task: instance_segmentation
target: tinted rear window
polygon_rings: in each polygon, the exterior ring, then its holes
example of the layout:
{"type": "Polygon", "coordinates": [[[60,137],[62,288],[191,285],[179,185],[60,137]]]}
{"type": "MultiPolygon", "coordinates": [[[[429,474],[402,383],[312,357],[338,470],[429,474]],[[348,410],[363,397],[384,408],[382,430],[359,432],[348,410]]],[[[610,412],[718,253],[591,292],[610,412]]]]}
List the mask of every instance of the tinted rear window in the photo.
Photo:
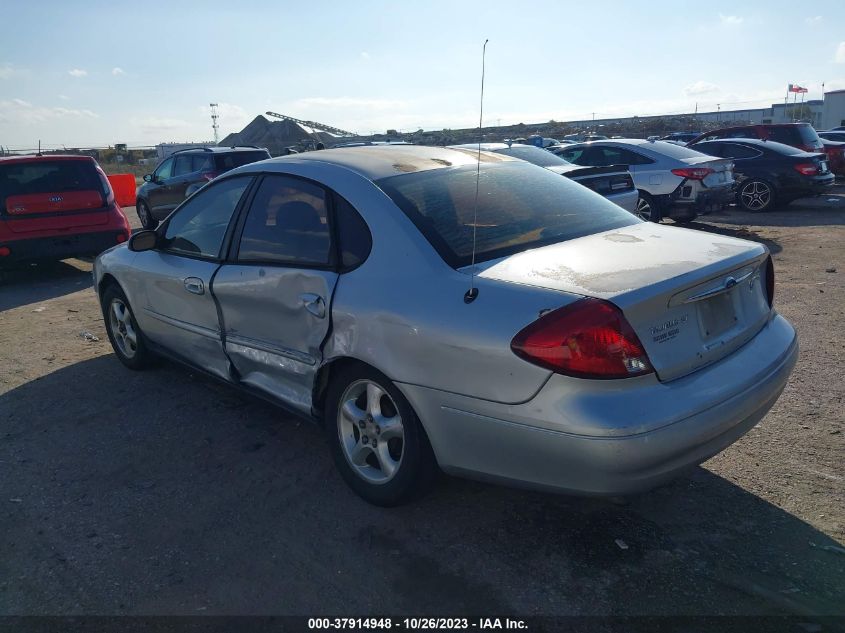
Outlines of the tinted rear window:
{"type": "Polygon", "coordinates": [[[240,152],[234,152],[215,156],[216,163],[218,171],[226,171],[251,163],[270,158],[269,152],[265,151],[257,150],[253,152],[244,151],[240,152]]]}
{"type": "Polygon", "coordinates": [[[86,160],[45,160],[7,164],[0,164],[0,211],[6,211],[6,198],[10,196],[66,192],[71,191],[96,191],[105,197],[104,186],[93,163],[86,160]]]}
{"type": "Polygon", "coordinates": [[[472,259],[473,223],[477,231],[476,261],[485,261],[535,247],[558,242],[638,223],[634,216],[584,187],[548,170],[520,162],[482,163],[479,177],[477,221],[473,222],[476,185],[476,166],[430,170],[386,178],[376,182],[407,215],[449,265],[458,267],[470,264],[472,259]]]}

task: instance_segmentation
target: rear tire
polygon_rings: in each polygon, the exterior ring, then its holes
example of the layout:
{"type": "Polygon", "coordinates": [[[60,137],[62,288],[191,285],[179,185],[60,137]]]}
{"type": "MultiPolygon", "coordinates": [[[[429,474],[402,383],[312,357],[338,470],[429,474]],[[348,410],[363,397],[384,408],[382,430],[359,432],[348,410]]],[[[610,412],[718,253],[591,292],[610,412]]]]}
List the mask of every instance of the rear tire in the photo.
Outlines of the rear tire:
{"type": "Polygon", "coordinates": [[[635,214],[638,217],[643,220],[659,223],[662,218],[662,214],[658,204],[652,196],[645,191],[639,190],[639,200],[637,204],[637,210],[635,214]]]}
{"type": "Polygon", "coordinates": [[[776,196],[774,187],[766,181],[761,179],[750,179],[743,182],[740,186],[737,192],[737,204],[746,211],[753,213],[765,212],[770,210],[774,207],[776,200],[776,196]]]}
{"type": "Polygon", "coordinates": [[[350,365],[340,370],[329,385],[325,409],[325,427],[334,461],[342,477],[351,489],[371,504],[388,507],[402,504],[422,494],[430,488],[437,470],[435,457],[422,425],[407,400],[391,381],[378,371],[362,365],[350,365]]]}
{"type": "Polygon", "coordinates": [[[160,222],[154,218],[146,202],[142,200],[137,202],[137,213],[142,226],[146,230],[155,230],[160,222]]]}
{"type": "Polygon", "coordinates": [[[140,370],[145,369],[153,364],[154,356],[147,346],[145,338],[137,324],[130,305],[121,289],[117,285],[113,284],[107,287],[103,293],[101,306],[107,333],[111,344],[118,359],[128,368],[134,370],[140,370]]]}

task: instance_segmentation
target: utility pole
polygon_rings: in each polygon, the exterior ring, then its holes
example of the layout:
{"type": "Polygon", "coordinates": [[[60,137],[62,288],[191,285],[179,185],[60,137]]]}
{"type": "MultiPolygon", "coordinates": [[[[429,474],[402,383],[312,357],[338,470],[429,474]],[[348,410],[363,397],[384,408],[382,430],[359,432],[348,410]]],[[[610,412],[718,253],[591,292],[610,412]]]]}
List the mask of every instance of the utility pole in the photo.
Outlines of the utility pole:
{"type": "Polygon", "coordinates": [[[209,105],[211,109],[211,116],[213,132],[213,136],[215,145],[218,144],[219,139],[218,130],[219,129],[218,122],[219,117],[217,108],[219,104],[215,103],[210,103],[209,105]]]}

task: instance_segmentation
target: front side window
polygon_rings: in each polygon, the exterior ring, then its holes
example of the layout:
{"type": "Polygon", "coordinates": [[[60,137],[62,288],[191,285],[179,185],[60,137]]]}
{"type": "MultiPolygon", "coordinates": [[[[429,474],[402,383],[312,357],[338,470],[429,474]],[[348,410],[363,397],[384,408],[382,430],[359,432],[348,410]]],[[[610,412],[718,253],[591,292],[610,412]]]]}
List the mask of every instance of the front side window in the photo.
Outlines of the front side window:
{"type": "Polygon", "coordinates": [[[475,220],[476,166],[430,170],[385,178],[375,182],[410,219],[449,265],[457,267],[471,264],[474,227],[476,231],[476,261],[485,261],[532,248],[639,223],[635,216],[590,190],[549,170],[522,162],[482,163],[478,179],[477,219],[475,220]]]}
{"type": "Polygon", "coordinates": [[[211,258],[219,257],[224,237],[233,213],[251,180],[251,176],[241,176],[224,180],[198,192],[176,210],[166,227],[162,248],[170,252],[195,256],[211,258]]]}
{"type": "Polygon", "coordinates": [[[156,169],[155,174],[155,180],[162,180],[170,178],[172,173],[174,159],[171,158],[166,160],[156,169]]]}
{"type": "Polygon", "coordinates": [[[331,264],[331,242],[326,191],[310,182],[284,176],[268,175],[264,179],[258,189],[246,217],[240,241],[237,258],[238,262],[276,263],[295,266],[327,266],[331,264]]]}

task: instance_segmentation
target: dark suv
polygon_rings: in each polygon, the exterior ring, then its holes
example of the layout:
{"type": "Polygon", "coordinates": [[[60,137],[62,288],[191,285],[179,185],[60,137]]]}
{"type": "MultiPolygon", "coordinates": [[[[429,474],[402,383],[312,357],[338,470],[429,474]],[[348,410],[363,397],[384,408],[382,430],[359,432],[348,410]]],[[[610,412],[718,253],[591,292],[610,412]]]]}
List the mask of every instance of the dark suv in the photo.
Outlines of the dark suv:
{"type": "Polygon", "coordinates": [[[795,147],[808,152],[825,152],[824,146],[815,129],[809,123],[790,123],[786,124],[766,124],[728,127],[704,133],[689,142],[689,146],[704,141],[732,138],[746,138],[773,141],[795,147]]]}
{"type": "Polygon", "coordinates": [[[185,199],[205,184],[221,174],[237,167],[262,160],[272,158],[266,149],[249,146],[247,147],[211,147],[186,149],[174,153],[162,161],[152,173],[144,176],[145,183],[138,188],[136,206],[139,219],[145,229],[155,229],[159,223],[185,199]]]}

